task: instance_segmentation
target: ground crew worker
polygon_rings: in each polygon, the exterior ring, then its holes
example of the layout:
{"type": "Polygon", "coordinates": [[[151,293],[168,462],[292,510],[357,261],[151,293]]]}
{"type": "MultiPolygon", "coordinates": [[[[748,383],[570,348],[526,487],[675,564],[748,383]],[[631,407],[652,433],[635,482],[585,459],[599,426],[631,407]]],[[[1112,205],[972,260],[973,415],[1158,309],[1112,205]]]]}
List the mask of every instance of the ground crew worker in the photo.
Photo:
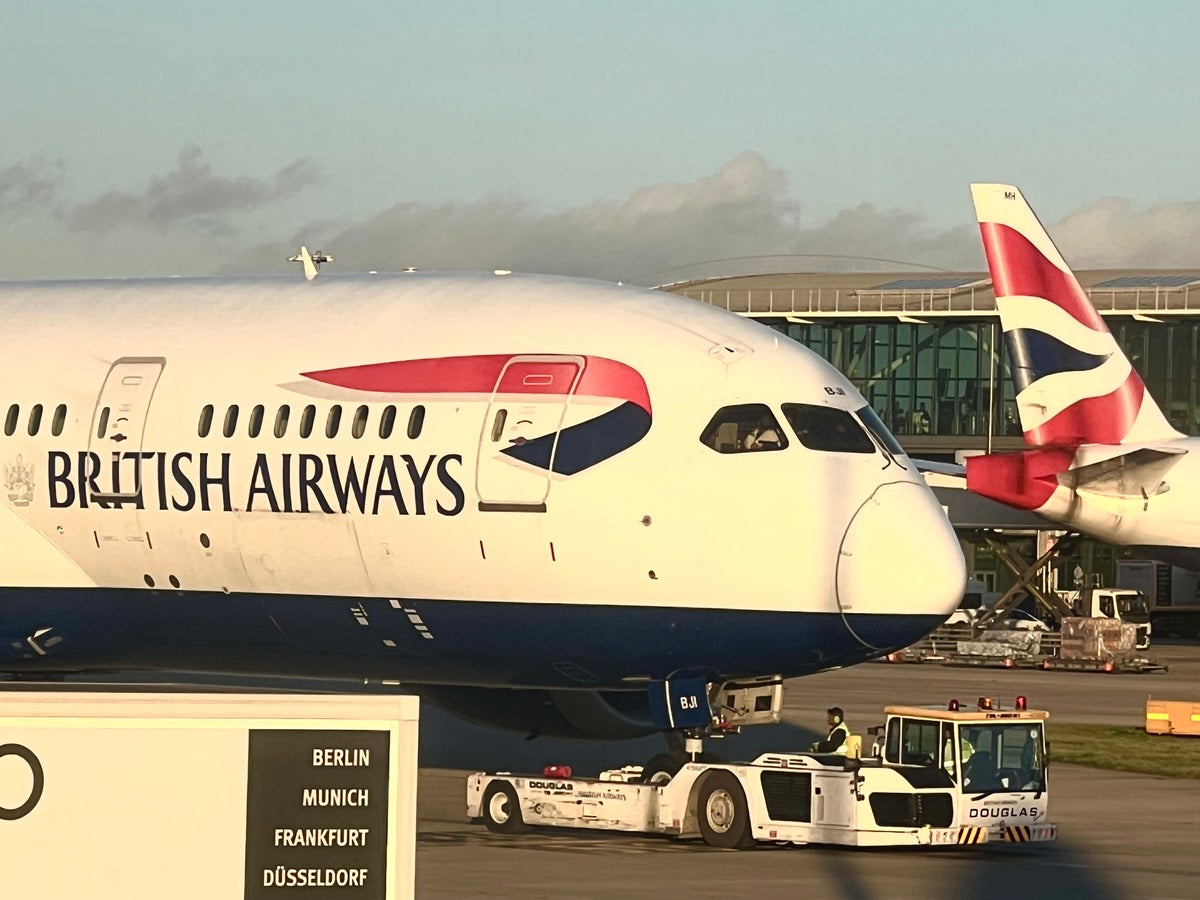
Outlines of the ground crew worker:
{"type": "Polygon", "coordinates": [[[827,723],[830,729],[826,739],[810,744],[810,751],[820,753],[845,753],[847,741],[850,735],[850,731],[844,720],[844,714],[842,709],[837,707],[827,709],[827,723]]]}
{"type": "MultiPolygon", "coordinates": [[[[945,739],[943,749],[943,766],[945,770],[951,777],[955,777],[955,766],[950,726],[946,726],[945,739]]],[[[964,769],[974,754],[974,748],[971,742],[967,737],[965,732],[960,732],[960,762],[964,769]]]]}
{"type": "Polygon", "coordinates": [[[965,767],[974,754],[974,748],[972,743],[967,737],[965,733],[960,732],[960,757],[962,765],[965,767]]]}

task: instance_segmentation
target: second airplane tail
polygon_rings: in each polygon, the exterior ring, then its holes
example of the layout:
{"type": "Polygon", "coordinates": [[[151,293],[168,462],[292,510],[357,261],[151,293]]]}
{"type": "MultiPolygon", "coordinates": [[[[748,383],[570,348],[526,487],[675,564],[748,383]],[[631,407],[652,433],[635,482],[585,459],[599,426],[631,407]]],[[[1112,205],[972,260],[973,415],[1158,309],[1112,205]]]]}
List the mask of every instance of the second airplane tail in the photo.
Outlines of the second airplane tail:
{"type": "Polygon", "coordinates": [[[1018,188],[1001,184],[972,184],[972,194],[1008,350],[1020,419],[1026,442],[1032,446],[1136,443],[1151,442],[1180,436],[1167,421],[1018,188]]]}

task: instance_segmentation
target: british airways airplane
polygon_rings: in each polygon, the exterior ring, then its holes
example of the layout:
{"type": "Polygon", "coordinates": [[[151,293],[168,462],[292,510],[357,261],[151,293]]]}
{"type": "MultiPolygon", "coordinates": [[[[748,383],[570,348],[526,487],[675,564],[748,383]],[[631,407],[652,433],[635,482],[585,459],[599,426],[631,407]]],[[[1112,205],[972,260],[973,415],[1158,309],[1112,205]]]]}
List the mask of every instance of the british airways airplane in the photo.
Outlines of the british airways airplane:
{"type": "Polygon", "coordinates": [[[600,738],[647,732],[646,685],[682,678],[790,677],[858,663],[912,643],[944,620],[961,598],[965,567],[953,529],[914,466],[850,382],[815,354],[755,322],[659,292],[552,276],[416,273],[285,279],[0,284],[7,343],[0,359],[0,450],[6,485],[0,512],[0,671],[24,678],[123,670],[394,680],[425,691],[441,706],[497,725],[600,738]]]}
{"type": "Polygon", "coordinates": [[[985,496],[1038,514],[1064,526],[1116,544],[1140,546],[1154,558],[1200,570],[1200,438],[1184,436],[1172,428],[1019,190],[1009,184],[974,184],[972,193],[1012,366],[1019,417],[1029,449],[966,459],[967,488],[985,496]]]}

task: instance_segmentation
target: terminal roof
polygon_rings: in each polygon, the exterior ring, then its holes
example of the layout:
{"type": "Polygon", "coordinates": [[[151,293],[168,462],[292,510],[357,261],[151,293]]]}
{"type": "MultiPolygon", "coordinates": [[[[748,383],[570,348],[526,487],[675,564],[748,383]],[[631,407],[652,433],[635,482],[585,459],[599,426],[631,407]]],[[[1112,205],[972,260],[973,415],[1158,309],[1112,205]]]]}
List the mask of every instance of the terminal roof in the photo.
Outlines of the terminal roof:
{"type": "Polygon", "coordinates": [[[909,277],[896,279],[874,286],[872,290],[884,291],[893,290],[930,290],[959,288],[971,283],[984,284],[990,284],[989,280],[973,274],[932,277],[909,277]]]}
{"type": "Polygon", "coordinates": [[[1129,288],[1152,287],[1180,287],[1193,284],[1200,280],[1200,276],[1193,274],[1156,274],[1152,275],[1121,276],[1098,283],[1093,287],[1102,288],[1129,288]]]}
{"type": "MultiPolygon", "coordinates": [[[[991,318],[996,315],[995,298],[987,272],[950,272],[930,273],[863,271],[756,274],[709,278],[664,285],[661,289],[756,318],[872,318],[899,317],[903,320],[959,316],[991,318]]],[[[1200,271],[1194,270],[1077,270],[1076,278],[1101,314],[1149,317],[1200,315],[1200,271]]]]}

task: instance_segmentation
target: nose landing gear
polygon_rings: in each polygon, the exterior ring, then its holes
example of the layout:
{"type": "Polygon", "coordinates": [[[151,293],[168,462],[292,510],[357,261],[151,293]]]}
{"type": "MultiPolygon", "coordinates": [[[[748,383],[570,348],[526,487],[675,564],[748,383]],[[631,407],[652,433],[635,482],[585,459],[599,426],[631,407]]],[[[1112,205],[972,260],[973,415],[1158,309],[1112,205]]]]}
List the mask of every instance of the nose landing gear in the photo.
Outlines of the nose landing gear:
{"type": "Polygon", "coordinates": [[[646,783],[666,783],[688,762],[719,762],[714,755],[704,751],[704,739],[709,738],[719,739],[752,725],[777,724],[781,717],[783,694],[782,677],[774,675],[712,683],[699,679],[671,679],[651,684],[648,689],[652,716],[663,732],[668,749],[650,759],[643,768],[642,781],[646,783]]]}

